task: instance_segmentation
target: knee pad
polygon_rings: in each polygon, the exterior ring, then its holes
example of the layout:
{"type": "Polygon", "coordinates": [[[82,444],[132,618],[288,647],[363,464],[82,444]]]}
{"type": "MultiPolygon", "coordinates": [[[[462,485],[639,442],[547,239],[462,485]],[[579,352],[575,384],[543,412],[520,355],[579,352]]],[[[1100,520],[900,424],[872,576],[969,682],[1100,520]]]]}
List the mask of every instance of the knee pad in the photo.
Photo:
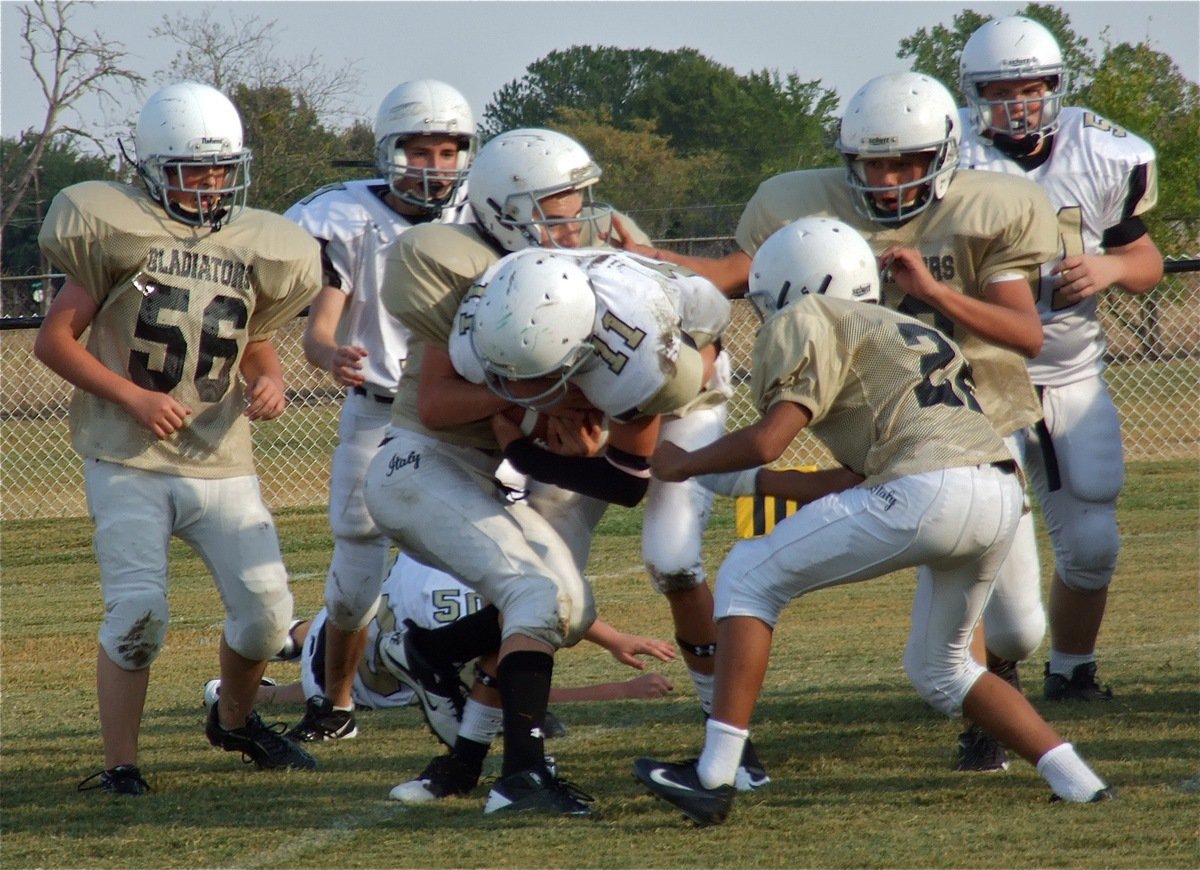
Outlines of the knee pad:
{"type": "Polygon", "coordinates": [[[1078,591],[1098,591],[1110,585],[1116,567],[1119,549],[1119,537],[1113,505],[1107,504],[1080,504],[1063,525],[1055,547],[1058,571],[1065,585],[1078,591]]]}
{"type": "Polygon", "coordinates": [[[98,636],[99,644],[113,663],[124,670],[133,671],[148,669],[159,655],[165,638],[169,614],[167,603],[163,595],[148,593],[129,593],[105,602],[106,611],[98,636]]]}
{"type": "Polygon", "coordinates": [[[924,649],[910,643],[903,658],[905,671],[921,698],[942,714],[952,717],[961,716],[963,701],[974,683],[986,672],[986,668],[976,662],[968,655],[964,655],[961,661],[948,662],[930,661],[924,649]]]}
{"type": "Polygon", "coordinates": [[[343,631],[352,632],[365,627],[375,615],[384,578],[387,572],[388,541],[382,538],[363,539],[339,539],[335,544],[325,588],[324,604],[332,624],[343,631]]]}
{"type": "Polygon", "coordinates": [[[228,647],[241,656],[252,661],[262,661],[267,660],[280,649],[287,637],[290,620],[290,595],[288,613],[281,615],[277,608],[263,610],[252,616],[227,617],[224,628],[224,635],[228,647]]]}
{"type": "Polygon", "coordinates": [[[1046,618],[1041,596],[1040,563],[1037,552],[1032,516],[1026,513],[1021,519],[1011,547],[996,577],[991,596],[984,610],[983,619],[987,649],[999,657],[1015,661],[1023,661],[1033,654],[1044,639],[1046,628],[1046,618]]]}
{"type": "Polygon", "coordinates": [[[502,600],[494,602],[500,610],[503,623],[502,637],[506,638],[516,633],[548,644],[556,649],[573,646],[581,640],[596,618],[594,599],[586,593],[580,601],[561,593],[554,582],[544,577],[530,576],[508,586],[502,600]]]}

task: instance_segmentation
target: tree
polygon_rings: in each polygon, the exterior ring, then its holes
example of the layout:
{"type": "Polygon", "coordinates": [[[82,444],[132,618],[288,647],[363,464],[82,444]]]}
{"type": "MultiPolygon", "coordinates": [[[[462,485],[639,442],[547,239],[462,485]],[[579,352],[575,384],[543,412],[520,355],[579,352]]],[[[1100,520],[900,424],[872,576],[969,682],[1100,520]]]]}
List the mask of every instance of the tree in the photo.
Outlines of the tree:
{"type": "Polygon", "coordinates": [[[21,135],[21,147],[6,147],[2,158],[4,182],[3,205],[0,209],[0,230],[4,229],[21,207],[31,188],[48,191],[37,179],[43,156],[59,142],[85,139],[95,143],[104,155],[108,153],[103,143],[86,131],[66,122],[80,98],[89,95],[98,97],[102,103],[119,102],[115,92],[126,86],[136,91],[145,79],[122,65],[126,56],[121,45],[96,34],[82,36],[70,28],[70,19],[77,2],[36,0],[32,4],[21,7],[22,25],[22,56],[28,63],[45,98],[46,112],[40,131],[28,130],[21,135]]]}
{"type": "Polygon", "coordinates": [[[599,196],[631,215],[652,238],[691,236],[712,232],[684,206],[701,201],[703,188],[723,160],[720,154],[711,150],[682,157],[672,151],[666,138],[656,131],[654,121],[634,119],[629,130],[617,129],[603,110],[562,109],[555,115],[553,127],[583,143],[603,170],[599,196]]]}
{"type": "MultiPolygon", "coordinates": [[[[525,76],[502,87],[483,112],[484,137],[512,127],[556,125],[564,109],[580,110],[598,124],[626,133],[660,137],[655,153],[659,160],[704,158],[708,170],[691,190],[692,200],[709,208],[717,203],[744,204],[764,177],[797,167],[828,165],[838,160],[829,144],[837,106],[837,94],[815,82],[802,82],[794,73],[782,79],[777,72],[764,70],[741,75],[688,47],[672,51],[580,46],[552,53],[528,66],[525,76]]],[[[683,225],[673,219],[668,235],[684,232],[683,225]]],[[[659,202],[658,207],[673,207],[681,203],[659,202]]]]}
{"type": "MultiPolygon", "coordinates": [[[[951,28],[939,24],[928,30],[921,28],[912,36],[902,39],[896,56],[901,59],[909,59],[913,70],[930,76],[945,84],[961,105],[966,102],[959,86],[959,63],[963,47],[975,30],[994,17],[966,9],[953,16],[951,28]]],[[[1039,22],[1053,34],[1062,50],[1065,66],[1070,70],[1068,100],[1073,100],[1080,89],[1086,87],[1095,69],[1095,59],[1086,39],[1077,35],[1071,27],[1069,16],[1059,8],[1049,4],[1030,3],[1023,9],[1016,13],[1039,22]]]]}
{"type": "Polygon", "coordinates": [[[174,40],[181,48],[167,70],[159,76],[164,80],[192,80],[207,83],[227,94],[239,109],[252,157],[250,205],[279,212],[319,186],[345,178],[346,169],[333,166],[333,160],[370,160],[373,156],[373,135],[360,118],[347,129],[338,131],[337,123],[351,114],[350,99],[358,94],[357,63],[329,70],[316,54],[290,59],[277,57],[274,49],[283,42],[275,21],[262,22],[255,17],[237,18],[231,11],[227,27],[207,7],[194,16],[167,17],[151,31],[154,36],[174,40]]]}

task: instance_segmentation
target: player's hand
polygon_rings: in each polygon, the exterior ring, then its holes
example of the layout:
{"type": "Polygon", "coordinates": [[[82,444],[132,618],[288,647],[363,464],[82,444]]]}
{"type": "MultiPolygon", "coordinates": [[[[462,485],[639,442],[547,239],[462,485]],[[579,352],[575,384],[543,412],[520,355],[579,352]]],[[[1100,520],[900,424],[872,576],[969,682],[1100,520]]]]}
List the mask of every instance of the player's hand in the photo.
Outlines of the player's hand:
{"type": "Polygon", "coordinates": [[[692,475],[684,470],[684,464],[690,453],[669,441],[663,441],[658,445],[649,461],[650,468],[653,476],[667,482],[675,482],[689,479],[692,475]]]}
{"type": "Polygon", "coordinates": [[[927,303],[933,303],[941,286],[929,270],[921,253],[917,249],[892,246],[886,249],[880,257],[880,270],[889,270],[895,283],[904,293],[927,303]]]}
{"type": "Polygon", "coordinates": [[[338,383],[351,387],[360,386],[365,383],[364,368],[362,360],[366,358],[368,354],[367,350],[361,346],[341,345],[336,349],[331,360],[329,369],[331,374],[338,383]]]}
{"type": "Polygon", "coordinates": [[[637,656],[649,656],[665,662],[675,659],[675,649],[672,643],[648,637],[618,632],[614,643],[608,648],[610,653],[618,662],[638,670],[643,670],[645,665],[637,656]]]}
{"type": "Polygon", "coordinates": [[[281,415],[286,407],[286,397],[283,384],[279,381],[268,376],[260,376],[250,387],[247,394],[247,406],[245,414],[249,419],[254,421],[275,419],[281,415]]]}
{"type": "Polygon", "coordinates": [[[603,241],[607,242],[615,247],[628,252],[654,259],[662,259],[659,251],[655,247],[634,242],[624,223],[617,213],[613,212],[611,216],[612,231],[603,237],[603,241]]]}
{"type": "Polygon", "coordinates": [[[510,419],[505,413],[501,412],[490,417],[493,433],[502,452],[514,441],[526,437],[518,424],[510,419]]]}
{"type": "Polygon", "coordinates": [[[192,413],[192,409],[184,405],[168,394],[149,390],[138,390],[137,394],[128,405],[126,409],[143,427],[151,431],[158,439],[165,439],[186,425],[187,419],[192,413]]]}
{"type": "Polygon", "coordinates": [[[1057,277],[1055,305],[1073,305],[1106,289],[1119,279],[1119,270],[1112,258],[1102,255],[1075,255],[1064,258],[1051,272],[1057,277]]]}
{"type": "Polygon", "coordinates": [[[630,679],[621,684],[624,697],[630,699],[654,699],[664,697],[672,691],[674,687],[671,681],[657,673],[647,673],[630,679]]]}
{"type": "Polygon", "coordinates": [[[597,412],[583,412],[577,420],[567,417],[553,416],[547,417],[546,441],[547,447],[554,453],[566,456],[589,457],[598,455],[602,450],[607,438],[607,434],[603,426],[603,416],[597,412]]]}

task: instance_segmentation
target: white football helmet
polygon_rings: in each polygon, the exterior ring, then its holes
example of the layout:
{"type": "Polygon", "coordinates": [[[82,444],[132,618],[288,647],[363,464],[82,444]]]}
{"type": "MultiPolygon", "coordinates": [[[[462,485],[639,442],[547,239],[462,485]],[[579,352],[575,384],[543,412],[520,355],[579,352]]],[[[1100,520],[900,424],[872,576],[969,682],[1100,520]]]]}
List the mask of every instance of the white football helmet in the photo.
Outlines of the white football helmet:
{"type": "Polygon", "coordinates": [[[193,226],[208,224],[215,230],[234,219],[245,206],[250,179],[250,151],[243,147],[243,127],[236,108],[225,95],[205,84],[186,82],[166,86],[150,97],[141,111],[134,136],[136,169],[151,196],[159,202],[172,218],[193,226]],[[184,170],[224,167],[224,180],[216,187],[192,187],[185,183],[184,170]]]}
{"type": "Polygon", "coordinates": [[[480,150],[469,172],[468,198],[476,217],[485,229],[509,252],[542,245],[541,227],[583,221],[592,222],[595,239],[606,237],[611,220],[612,207],[590,201],[591,188],[601,177],[601,169],[581,145],[566,135],[546,129],[527,128],[507,131],[488,141],[480,150]],[[579,217],[550,219],[541,211],[540,199],[572,190],[585,192],[584,208],[579,217]]]}
{"type": "Polygon", "coordinates": [[[458,90],[442,81],[427,79],[401,83],[385,96],[378,110],[374,128],[376,144],[376,168],[395,194],[404,202],[430,214],[438,215],[446,205],[453,203],[466,175],[477,146],[474,116],[466,99],[458,90]],[[410,138],[423,135],[452,137],[460,141],[456,169],[448,171],[429,168],[415,169],[408,167],[404,144],[410,138]],[[422,182],[416,190],[402,190],[402,181],[417,178],[422,182]],[[432,188],[441,188],[447,181],[451,182],[449,189],[438,196],[432,188]]]}
{"type": "Polygon", "coordinates": [[[941,83],[923,74],[908,72],[877,77],[867,82],[849,100],[840,124],[840,134],[836,146],[847,163],[847,181],[853,192],[856,211],[867,219],[884,224],[897,224],[908,220],[945,195],[957,166],[961,136],[956,105],[953,97],[941,83]],[[863,159],[898,156],[929,151],[932,157],[927,174],[910,183],[880,187],[869,186],[862,164],[863,159]],[[882,211],[872,194],[896,192],[900,203],[895,211],[882,211]],[[918,198],[908,206],[903,204],[905,192],[914,187],[920,188],[918,198]]]}
{"type": "Polygon", "coordinates": [[[545,250],[526,250],[505,256],[484,287],[471,320],[470,344],[485,374],[486,383],[495,394],[524,407],[538,409],[548,407],[562,398],[568,387],[568,379],[595,355],[592,340],[597,304],[593,287],[584,269],[573,259],[545,250]],[[553,383],[536,396],[518,397],[512,394],[509,381],[550,378],[553,383]]]}
{"type": "Polygon", "coordinates": [[[838,220],[822,217],[804,217],[793,221],[772,234],[755,253],[750,269],[748,298],[764,320],[777,311],[809,294],[820,294],[835,298],[868,303],[880,303],[880,276],[876,258],[866,240],[853,228],[838,220]]]}
{"type": "Polygon", "coordinates": [[[1036,21],[1019,15],[989,20],[973,33],[964,46],[960,62],[960,86],[969,107],[972,122],[980,133],[996,132],[1012,137],[1047,136],[1057,129],[1069,78],[1058,43],[1049,30],[1036,21]],[[979,94],[979,87],[989,82],[1046,79],[1048,91],[1045,96],[1033,100],[1025,99],[986,101],[979,94]],[[994,121],[996,109],[1003,109],[1008,122],[1004,129],[997,128],[994,121]],[[1030,126],[1026,120],[1030,115],[1030,105],[1040,117],[1036,125],[1030,126]],[[1013,107],[1023,108],[1018,119],[1013,119],[1013,107]]]}

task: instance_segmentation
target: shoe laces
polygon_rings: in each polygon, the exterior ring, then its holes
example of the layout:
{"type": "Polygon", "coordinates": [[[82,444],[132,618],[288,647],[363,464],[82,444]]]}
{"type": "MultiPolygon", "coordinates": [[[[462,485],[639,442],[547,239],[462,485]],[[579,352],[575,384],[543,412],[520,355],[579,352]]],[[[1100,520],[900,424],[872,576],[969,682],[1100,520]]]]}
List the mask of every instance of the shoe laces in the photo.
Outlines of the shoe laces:
{"type": "MultiPolygon", "coordinates": [[[[271,762],[280,761],[292,752],[292,745],[282,736],[287,729],[286,722],[276,722],[269,725],[263,722],[259,714],[255,711],[250,714],[243,728],[225,732],[246,738],[255,746],[262,750],[271,762]]],[[[243,763],[256,763],[251,751],[247,748],[241,750],[243,763]]]]}
{"type": "Polygon", "coordinates": [[[138,794],[151,791],[151,787],[143,778],[138,767],[134,765],[122,764],[110,769],[97,771],[84,779],[76,786],[79,792],[101,789],[117,793],[138,794]],[[135,790],[122,790],[118,784],[123,782],[132,782],[139,788],[135,790]]]}

